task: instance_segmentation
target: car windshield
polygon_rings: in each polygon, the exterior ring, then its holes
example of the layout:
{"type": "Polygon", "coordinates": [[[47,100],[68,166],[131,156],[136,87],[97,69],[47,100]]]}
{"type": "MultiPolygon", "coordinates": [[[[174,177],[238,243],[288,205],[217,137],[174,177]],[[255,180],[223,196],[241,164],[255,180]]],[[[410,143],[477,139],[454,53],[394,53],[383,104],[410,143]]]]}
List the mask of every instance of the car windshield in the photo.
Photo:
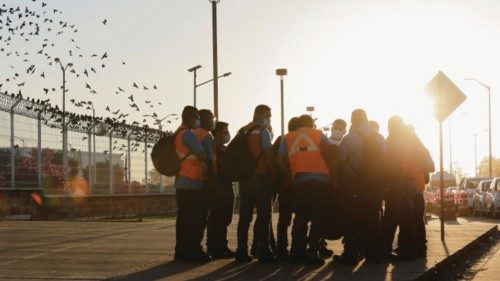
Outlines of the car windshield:
{"type": "Polygon", "coordinates": [[[483,182],[482,183],[482,190],[487,190],[489,187],[491,183],[491,181],[485,181],[483,182]]]}
{"type": "Polygon", "coordinates": [[[469,188],[477,188],[478,184],[479,184],[480,180],[469,180],[466,182],[466,186],[464,187],[469,188]]]}

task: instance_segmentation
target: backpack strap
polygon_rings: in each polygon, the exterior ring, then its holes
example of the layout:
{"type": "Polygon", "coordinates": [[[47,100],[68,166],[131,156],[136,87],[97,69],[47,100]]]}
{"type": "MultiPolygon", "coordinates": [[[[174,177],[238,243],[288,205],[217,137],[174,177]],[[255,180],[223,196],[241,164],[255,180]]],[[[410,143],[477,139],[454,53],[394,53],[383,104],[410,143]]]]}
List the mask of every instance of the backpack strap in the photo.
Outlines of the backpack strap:
{"type": "MultiPolygon", "coordinates": [[[[186,154],[183,158],[179,159],[180,163],[181,163],[186,159],[193,154],[190,148],[190,152],[186,154]]],[[[183,129],[187,130],[187,128],[179,128],[174,132],[173,139],[174,137],[174,141],[175,143],[175,139],[178,133],[180,133],[183,129]]]]}

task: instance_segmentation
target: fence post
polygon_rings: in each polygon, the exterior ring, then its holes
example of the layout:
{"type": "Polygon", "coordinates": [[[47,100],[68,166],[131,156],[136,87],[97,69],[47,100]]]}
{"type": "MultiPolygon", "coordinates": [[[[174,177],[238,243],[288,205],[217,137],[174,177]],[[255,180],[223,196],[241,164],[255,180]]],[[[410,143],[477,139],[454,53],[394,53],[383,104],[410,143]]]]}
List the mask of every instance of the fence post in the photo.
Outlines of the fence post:
{"type": "Polygon", "coordinates": [[[131,134],[130,132],[127,138],[127,161],[128,161],[127,165],[128,183],[128,192],[130,195],[131,191],[131,187],[132,183],[131,176],[131,134]]]}
{"type": "Polygon", "coordinates": [[[88,178],[89,188],[90,194],[93,194],[93,179],[91,166],[92,162],[91,160],[92,152],[92,144],[91,146],[92,138],[91,139],[92,135],[90,129],[87,134],[88,142],[88,151],[87,155],[88,159],[88,168],[87,166],[88,172],[88,178]]]}
{"type": "Polygon", "coordinates": [[[112,154],[112,147],[113,149],[112,136],[113,130],[112,128],[109,132],[109,172],[109,185],[110,183],[109,192],[111,195],[113,192],[113,173],[112,154]]]}
{"type": "Polygon", "coordinates": [[[41,136],[41,114],[42,114],[45,107],[37,114],[37,128],[38,126],[37,137],[38,140],[37,145],[37,162],[38,182],[38,186],[41,190],[42,188],[42,155],[41,146],[42,148],[41,141],[42,143],[41,136]]]}
{"type": "Polygon", "coordinates": [[[148,149],[147,132],[145,135],[144,145],[145,144],[144,154],[145,164],[145,187],[146,193],[149,193],[148,176],[148,149]]]}
{"type": "Polygon", "coordinates": [[[15,188],[15,162],[14,141],[14,111],[15,107],[19,104],[22,99],[18,98],[15,103],[11,106],[10,111],[10,138],[10,150],[11,162],[10,160],[11,168],[11,185],[10,183],[11,188],[15,188]]]}

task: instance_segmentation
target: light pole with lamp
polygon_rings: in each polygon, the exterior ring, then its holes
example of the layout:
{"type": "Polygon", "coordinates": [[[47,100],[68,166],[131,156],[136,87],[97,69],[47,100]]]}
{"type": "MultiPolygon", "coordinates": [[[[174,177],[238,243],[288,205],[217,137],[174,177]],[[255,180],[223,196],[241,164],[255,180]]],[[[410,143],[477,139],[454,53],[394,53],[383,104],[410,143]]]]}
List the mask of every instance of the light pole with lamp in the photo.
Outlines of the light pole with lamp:
{"type": "Polygon", "coordinates": [[[465,80],[471,81],[475,81],[488,90],[488,119],[489,117],[488,122],[489,142],[489,176],[491,179],[492,175],[492,139],[491,118],[491,89],[489,85],[483,83],[476,79],[472,78],[466,78],[465,80]]]}
{"type": "MultiPolygon", "coordinates": [[[[68,167],[67,149],[67,136],[66,115],[65,105],[66,87],[66,71],[68,67],[72,68],[73,64],[69,63],[65,66],[63,66],[63,64],[59,58],[54,58],[55,62],[60,64],[61,69],[63,78],[62,89],[63,98],[62,109],[62,119],[63,141],[63,165],[64,167],[68,167]]],[[[65,178],[67,181],[68,174],[69,173],[65,172],[65,178]]]]}
{"type": "Polygon", "coordinates": [[[284,133],[284,81],[283,76],[286,76],[287,74],[287,69],[285,68],[279,68],[281,69],[276,69],[276,76],[277,74],[280,78],[280,96],[281,118],[281,134],[283,137],[284,133]]]}
{"type": "MultiPolygon", "coordinates": [[[[193,106],[196,107],[197,105],[197,88],[210,82],[214,81],[216,80],[212,79],[206,81],[199,84],[197,84],[197,70],[203,66],[200,65],[198,65],[187,70],[190,72],[193,72],[194,76],[193,91],[194,95],[193,100],[193,106]]],[[[229,76],[233,73],[232,72],[228,72],[221,75],[216,78],[221,78],[229,76]]],[[[214,103],[214,113],[216,107],[214,103]]]]}
{"type": "Polygon", "coordinates": [[[197,75],[197,70],[202,67],[201,65],[197,65],[193,67],[189,69],[188,68],[188,72],[193,72],[193,76],[194,80],[193,83],[194,97],[194,101],[193,106],[196,107],[196,97],[197,81],[196,83],[197,75]]]}

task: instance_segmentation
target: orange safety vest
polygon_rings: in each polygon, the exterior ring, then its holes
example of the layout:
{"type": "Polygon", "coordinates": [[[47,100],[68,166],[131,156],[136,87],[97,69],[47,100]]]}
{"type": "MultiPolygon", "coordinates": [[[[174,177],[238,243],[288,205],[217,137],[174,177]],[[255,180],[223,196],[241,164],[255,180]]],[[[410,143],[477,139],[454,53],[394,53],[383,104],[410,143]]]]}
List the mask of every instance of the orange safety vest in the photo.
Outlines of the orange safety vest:
{"type": "Polygon", "coordinates": [[[269,169],[268,164],[264,157],[262,148],[261,143],[261,132],[262,128],[260,127],[255,128],[252,122],[250,124],[244,127],[243,129],[247,134],[249,129],[254,128],[248,135],[248,140],[249,148],[253,156],[257,161],[255,170],[254,171],[255,174],[265,175],[269,173],[269,169]]]}
{"type": "Polygon", "coordinates": [[[189,130],[181,125],[175,139],[175,145],[178,158],[182,161],[180,170],[178,174],[180,176],[182,176],[192,180],[199,181],[203,180],[203,166],[201,161],[199,161],[197,157],[193,154],[191,150],[182,143],[183,135],[189,130]]]}
{"type": "Polygon", "coordinates": [[[321,138],[321,131],[314,129],[303,127],[296,131],[288,133],[285,137],[285,141],[287,146],[291,172],[293,177],[295,177],[297,173],[307,173],[330,174],[329,170],[321,154],[320,148],[321,138]]]}
{"type": "MultiPolygon", "coordinates": [[[[210,131],[207,130],[202,128],[198,128],[194,130],[194,133],[198,141],[201,143],[207,135],[210,135],[212,138],[213,140],[213,137],[210,132],[210,131]]],[[[211,158],[213,171],[216,172],[216,163],[215,145],[214,146],[212,149],[212,153],[210,156],[211,158]]]]}

